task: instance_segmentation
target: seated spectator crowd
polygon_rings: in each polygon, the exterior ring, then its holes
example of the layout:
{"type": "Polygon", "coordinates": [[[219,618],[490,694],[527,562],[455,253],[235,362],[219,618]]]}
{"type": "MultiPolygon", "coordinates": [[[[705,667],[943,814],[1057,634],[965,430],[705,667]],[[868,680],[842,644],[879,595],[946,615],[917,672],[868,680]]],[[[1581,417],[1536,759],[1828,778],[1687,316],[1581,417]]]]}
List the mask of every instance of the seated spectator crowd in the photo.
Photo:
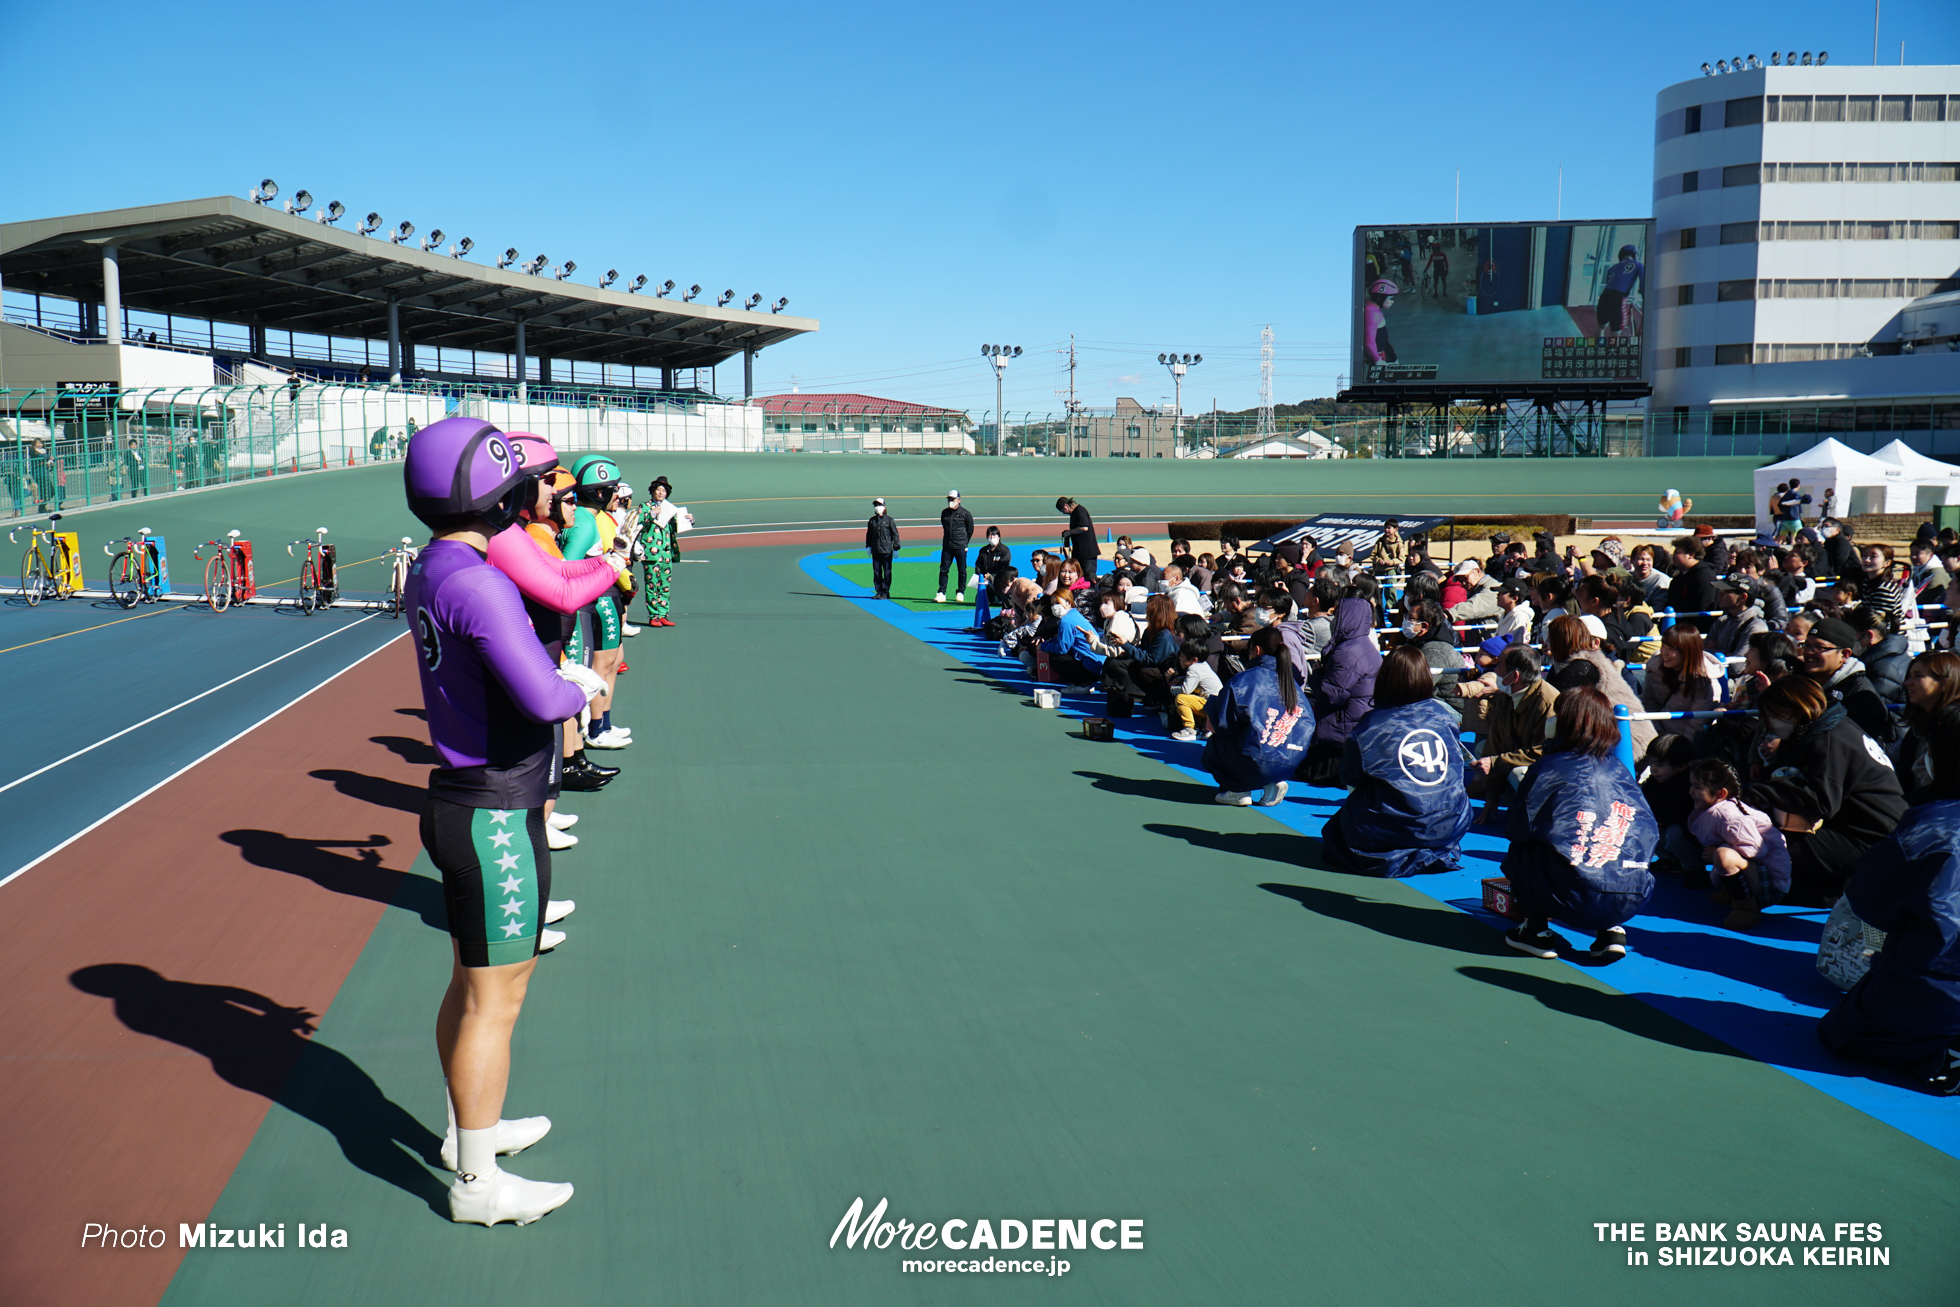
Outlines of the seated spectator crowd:
{"type": "Polygon", "coordinates": [[[1502,868],[1523,919],[1504,939],[1515,950],[1549,959],[1571,952],[1552,921],[1592,934],[1591,961],[1611,962],[1628,951],[1624,924],[1649,906],[1659,872],[1706,891],[1725,929],[1753,931],[1776,903],[1823,909],[1884,944],[1834,975],[1849,991],[1819,1024],[1823,1041],[1840,1055],[1884,1064],[1931,1093],[1960,1093],[1960,665],[1952,616],[1960,607],[1960,538],[1924,528],[1903,571],[1889,545],[1853,545],[1828,518],[1805,537],[1735,549],[1704,527],[1662,549],[1608,538],[1588,555],[1539,535],[1533,551],[1499,533],[1483,556],[1439,564],[1423,536],[1392,536],[1359,559],[1347,544],[1325,558],[1310,540],[1251,557],[1231,538],[1200,555],[1178,539],[1162,560],[1124,537],[1108,574],[1085,576],[1074,561],[1036,552],[1032,576],[1006,566],[987,579],[1001,610],[987,632],[1034,677],[1103,696],[1109,717],[1156,711],[1174,741],[1200,742],[1221,805],[1280,804],[1293,781],[1347,792],[1321,835],[1325,862],[1338,870],[1397,877],[1455,869],[1476,808],[1510,840],[1502,868]]]}

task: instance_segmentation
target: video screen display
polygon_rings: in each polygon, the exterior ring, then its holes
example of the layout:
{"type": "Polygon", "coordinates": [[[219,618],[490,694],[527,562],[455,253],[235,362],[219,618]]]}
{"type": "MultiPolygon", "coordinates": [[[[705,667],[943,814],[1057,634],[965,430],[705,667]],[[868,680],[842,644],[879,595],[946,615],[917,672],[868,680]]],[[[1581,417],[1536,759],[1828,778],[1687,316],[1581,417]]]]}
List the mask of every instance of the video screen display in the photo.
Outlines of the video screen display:
{"type": "Polygon", "coordinates": [[[1357,384],[1414,383],[1499,383],[1550,380],[1638,380],[1646,377],[1643,333],[1651,220],[1637,219],[1602,223],[1582,223],[1367,227],[1356,230],[1356,293],[1352,374],[1357,384]]]}

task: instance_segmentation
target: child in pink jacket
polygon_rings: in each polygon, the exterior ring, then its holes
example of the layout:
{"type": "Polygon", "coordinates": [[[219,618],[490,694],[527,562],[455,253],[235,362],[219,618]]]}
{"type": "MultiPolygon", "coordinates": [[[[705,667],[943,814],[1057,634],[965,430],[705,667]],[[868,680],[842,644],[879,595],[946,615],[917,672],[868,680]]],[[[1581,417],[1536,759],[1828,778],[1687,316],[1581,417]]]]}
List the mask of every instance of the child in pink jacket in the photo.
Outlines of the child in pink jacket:
{"type": "Polygon", "coordinates": [[[1766,814],[1740,801],[1741,781],[1728,763],[1713,758],[1695,762],[1690,769],[1690,793],[1695,805],[1687,821],[1689,832],[1703,847],[1716,887],[1710,896],[1715,902],[1733,906],[1723,924],[1728,929],[1749,929],[1760,923],[1762,907],[1781,901],[1790,888],[1791,862],[1784,836],[1766,814]]]}

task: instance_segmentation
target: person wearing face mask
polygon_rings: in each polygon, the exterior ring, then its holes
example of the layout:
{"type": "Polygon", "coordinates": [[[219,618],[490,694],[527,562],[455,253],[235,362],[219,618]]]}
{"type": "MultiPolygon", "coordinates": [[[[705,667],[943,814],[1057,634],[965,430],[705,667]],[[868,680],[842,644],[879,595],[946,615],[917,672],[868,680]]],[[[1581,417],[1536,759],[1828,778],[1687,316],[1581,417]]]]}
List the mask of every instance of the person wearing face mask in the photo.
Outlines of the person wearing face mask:
{"type": "Polygon", "coordinates": [[[990,525],[986,533],[986,542],[977,555],[974,570],[976,576],[986,583],[991,591],[997,590],[995,579],[1001,571],[1011,565],[1011,550],[1003,544],[1000,527],[990,525]]]}
{"type": "Polygon", "coordinates": [[[1542,678],[1540,659],[1536,649],[1520,644],[1507,648],[1499,658],[1494,672],[1460,684],[1457,693],[1467,701],[1464,723],[1482,739],[1482,756],[1475,760],[1467,782],[1472,796],[1501,794],[1509,780],[1543,756],[1546,742],[1546,722],[1552,718],[1559,693],[1542,678]]]}
{"type": "Polygon", "coordinates": [[[1049,611],[1058,623],[1055,637],[1042,645],[1051,653],[1051,669],[1076,692],[1085,693],[1100,689],[1106,663],[1113,650],[1099,639],[1094,628],[1065,595],[1051,597],[1049,611]]]}
{"type": "Polygon", "coordinates": [[[1891,832],[1907,809],[1899,778],[1885,752],[1848,716],[1845,704],[1834,702],[1816,680],[1804,674],[1779,678],[1755,697],[1763,722],[1754,782],[1744,790],[1747,803],[1769,814],[1788,842],[1792,866],[1791,903],[1826,908],[1836,901],[1861,854],[1891,832]]]}
{"type": "Polygon", "coordinates": [[[894,520],[888,515],[886,502],[882,497],[873,500],[873,514],[867,521],[865,545],[872,561],[875,598],[889,600],[892,582],[894,556],[901,548],[900,532],[894,520]]]}

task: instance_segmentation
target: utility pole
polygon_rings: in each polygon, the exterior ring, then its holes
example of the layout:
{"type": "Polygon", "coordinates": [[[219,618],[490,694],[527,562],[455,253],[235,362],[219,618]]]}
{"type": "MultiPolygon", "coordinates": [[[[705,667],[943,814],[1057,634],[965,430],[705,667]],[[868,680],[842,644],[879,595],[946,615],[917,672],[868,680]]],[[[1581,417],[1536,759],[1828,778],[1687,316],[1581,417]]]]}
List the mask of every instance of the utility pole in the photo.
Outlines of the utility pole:
{"type": "MultiPolygon", "coordinates": [[[[1073,431],[1073,421],[1078,406],[1075,387],[1076,353],[1073,333],[1072,332],[1067,350],[1068,386],[1066,392],[1056,391],[1057,395],[1065,395],[1065,411],[1064,454],[1072,449],[1073,431]]],[[[1055,453],[1051,446],[1050,453],[1055,453]]]]}

